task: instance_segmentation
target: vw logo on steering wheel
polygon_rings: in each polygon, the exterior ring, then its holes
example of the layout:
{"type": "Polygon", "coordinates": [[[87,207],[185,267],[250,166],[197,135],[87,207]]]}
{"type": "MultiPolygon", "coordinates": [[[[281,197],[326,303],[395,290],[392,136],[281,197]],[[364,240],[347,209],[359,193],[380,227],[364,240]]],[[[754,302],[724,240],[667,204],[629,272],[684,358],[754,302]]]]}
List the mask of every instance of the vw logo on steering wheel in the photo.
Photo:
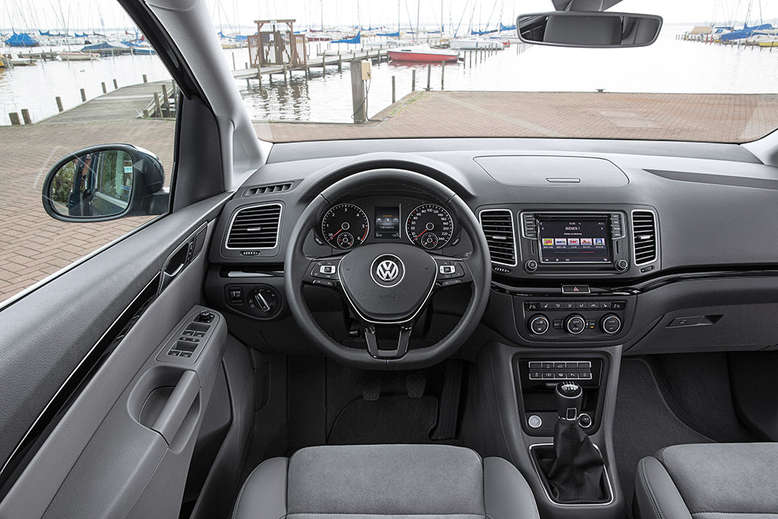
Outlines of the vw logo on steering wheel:
{"type": "Polygon", "coordinates": [[[390,282],[394,280],[399,274],[399,268],[393,260],[388,259],[380,262],[376,270],[376,274],[382,281],[386,282],[390,282]]]}
{"type": "Polygon", "coordinates": [[[388,254],[384,254],[374,259],[370,271],[373,281],[380,286],[388,288],[395,286],[401,282],[405,273],[404,263],[396,256],[388,254]]]}

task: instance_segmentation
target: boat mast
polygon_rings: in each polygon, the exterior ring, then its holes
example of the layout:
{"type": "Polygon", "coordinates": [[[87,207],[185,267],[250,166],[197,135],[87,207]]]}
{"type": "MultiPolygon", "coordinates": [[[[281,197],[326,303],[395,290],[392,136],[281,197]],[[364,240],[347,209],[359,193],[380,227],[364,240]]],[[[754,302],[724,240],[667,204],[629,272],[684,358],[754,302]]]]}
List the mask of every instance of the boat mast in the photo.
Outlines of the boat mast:
{"type": "Polygon", "coordinates": [[[440,29],[441,33],[441,37],[443,36],[444,26],[444,0],[441,0],[441,5],[440,20],[441,24],[440,29]]]}
{"type": "Polygon", "coordinates": [[[321,27],[322,33],[324,30],[324,17],[323,0],[320,0],[320,5],[321,27]]]}
{"type": "Polygon", "coordinates": [[[416,27],[415,40],[417,41],[419,40],[419,36],[420,16],[420,1],[422,0],[417,0],[417,14],[416,27]]]}

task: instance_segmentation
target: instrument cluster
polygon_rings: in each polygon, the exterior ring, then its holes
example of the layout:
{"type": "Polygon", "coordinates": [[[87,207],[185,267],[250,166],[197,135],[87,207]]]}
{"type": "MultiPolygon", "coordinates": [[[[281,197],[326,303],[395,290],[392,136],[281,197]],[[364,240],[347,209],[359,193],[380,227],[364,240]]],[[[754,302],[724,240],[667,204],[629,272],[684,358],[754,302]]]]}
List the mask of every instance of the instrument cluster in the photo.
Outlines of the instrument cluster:
{"type": "Polygon", "coordinates": [[[324,241],[332,247],[341,250],[349,250],[367,242],[398,241],[406,240],[412,244],[427,250],[437,250],[452,244],[456,239],[457,226],[451,212],[444,206],[438,203],[418,200],[371,200],[338,203],[329,208],[321,218],[320,233],[324,241]]]}

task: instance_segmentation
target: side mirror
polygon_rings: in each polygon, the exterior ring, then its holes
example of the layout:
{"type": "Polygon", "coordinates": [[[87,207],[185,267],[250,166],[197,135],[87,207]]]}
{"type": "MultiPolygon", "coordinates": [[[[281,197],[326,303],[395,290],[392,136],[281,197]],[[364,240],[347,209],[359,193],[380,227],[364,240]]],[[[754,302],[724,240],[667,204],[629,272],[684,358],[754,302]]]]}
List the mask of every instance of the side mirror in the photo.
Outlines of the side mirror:
{"type": "Polygon", "coordinates": [[[161,214],[167,211],[169,203],[169,193],[164,187],[164,173],[160,160],[148,151],[126,144],[109,144],[87,148],[72,154],[57,163],[46,176],[42,190],[42,201],[45,211],[54,219],[70,222],[92,222],[113,220],[127,216],[135,216],[161,214]]]}
{"type": "Polygon", "coordinates": [[[660,16],[641,14],[580,11],[557,11],[553,12],[521,15],[517,18],[517,29],[519,37],[524,43],[557,46],[592,48],[622,48],[647,46],[656,42],[664,20],[660,16]]]}

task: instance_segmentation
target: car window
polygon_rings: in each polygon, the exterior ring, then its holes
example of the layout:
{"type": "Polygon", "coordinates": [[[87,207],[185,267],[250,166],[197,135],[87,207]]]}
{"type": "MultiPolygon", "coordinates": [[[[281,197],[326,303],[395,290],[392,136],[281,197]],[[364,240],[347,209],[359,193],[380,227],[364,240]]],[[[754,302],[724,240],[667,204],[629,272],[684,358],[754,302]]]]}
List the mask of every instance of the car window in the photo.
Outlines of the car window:
{"type": "Polygon", "coordinates": [[[213,18],[226,61],[261,139],[278,142],[342,139],[458,137],[507,137],[634,139],[741,143],[761,138],[778,128],[778,97],[774,94],[778,63],[778,2],[750,0],[626,0],[605,3],[612,11],[662,16],[663,24],[656,42],[641,48],[575,48],[524,44],[517,35],[519,15],[547,12],[568,3],[548,0],[497,1],[493,0],[401,1],[335,0],[320,2],[259,2],[240,0],[233,2],[212,2],[213,18]]]}
{"type": "MultiPolygon", "coordinates": [[[[162,215],[142,215],[88,223],[59,221],[49,216],[42,205],[42,192],[48,171],[71,153],[94,146],[115,143],[129,144],[156,154],[164,171],[164,188],[169,190],[172,173],[177,88],[153,48],[117,2],[102,2],[97,10],[91,1],[62,0],[62,11],[43,8],[36,0],[16,0],[13,9],[0,9],[0,225],[0,302],[7,299],[91,253],[162,215]]],[[[49,198],[54,212],[69,217],[116,215],[126,212],[133,197],[133,161],[128,152],[119,150],[92,154],[64,164],[50,185],[49,198]]]]}

